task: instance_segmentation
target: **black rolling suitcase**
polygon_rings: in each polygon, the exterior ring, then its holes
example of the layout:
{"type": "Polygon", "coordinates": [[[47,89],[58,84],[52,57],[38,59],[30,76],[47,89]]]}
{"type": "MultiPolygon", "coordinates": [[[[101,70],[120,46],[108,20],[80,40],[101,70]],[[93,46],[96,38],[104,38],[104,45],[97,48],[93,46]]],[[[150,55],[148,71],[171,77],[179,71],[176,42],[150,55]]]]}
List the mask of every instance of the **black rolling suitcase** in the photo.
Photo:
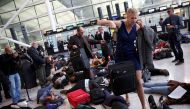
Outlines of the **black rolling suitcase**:
{"type": "Polygon", "coordinates": [[[85,69],[89,69],[90,67],[89,59],[88,58],[85,52],[84,48],[79,48],[81,49],[75,49],[70,52],[70,58],[74,71],[81,71],[85,69]]]}
{"type": "Polygon", "coordinates": [[[125,61],[120,63],[119,63],[108,66],[108,68],[110,75],[110,84],[112,88],[113,93],[116,95],[120,95],[135,91],[136,89],[136,72],[134,64],[132,61],[125,61]]]}

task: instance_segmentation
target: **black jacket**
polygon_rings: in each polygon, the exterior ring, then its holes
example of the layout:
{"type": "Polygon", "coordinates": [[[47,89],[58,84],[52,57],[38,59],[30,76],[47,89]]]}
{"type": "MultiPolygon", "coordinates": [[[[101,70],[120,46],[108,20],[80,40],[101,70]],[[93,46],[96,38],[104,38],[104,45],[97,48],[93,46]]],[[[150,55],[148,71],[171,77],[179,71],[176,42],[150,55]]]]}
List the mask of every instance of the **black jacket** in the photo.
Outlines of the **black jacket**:
{"type": "Polygon", "coordinates": [[[88,39],[85,37],[79,37],[76,35],[75,35],[71,37],[70,36],[68,48],[71,50],[72,50],[72,46],[75,45],[77,45],[79,49],[80,48],[84,48],[86,53],[88,57],[88,58],[92,58],[93,57],[92,50],[91,51],[89,43],[92,44],[99,44],[100,42],[100,41],[89,39],[88,39]]]}
{"type": "Polygon", "coordinates": [[[45,59],[42,57],[41,56],[37,50],[38,49],[36,49],[33,47],[32,47],[28,49],[28,54],[33,60],[34,67],[37,68],[41,66],[43,64],[45,64],[45,59]]]}
{"type": "MultiPolygon", "coordinates": [[[[103,56],[106,57],[110,55],[111,55],[111,53],[110,49],[107,44],[108,43],[111,41],[111,36],[108,32],[104,32],[104,39],[106,42],[106,44],[102,44],[101,47],[103,56]]],[[[103,35],[99,34],[95,36],[95,40],[103,40],[102,37],[102,36],[103,35]]]]}
{"type": "Polygon", "coordinates": [[[4,74],[8,76],[11,75],[18,73],[20,69],[19,64],[19,59],[20,61],[19,57],[15,58],[14,59],[12,55],[2,54],[4,55],[1,55],[0,59],[1,57],[1,69],[4,74]]]}
{"type": "MultiPolygon", "coordinates": [[[[104,39],[108,44],[111,40],[111,36],[108,32],[104,32],[104,39]]],[[[102,35],[100,34],[96,35],[95,36],[95,40],[103,40],[102,37],[102,35]]]]}

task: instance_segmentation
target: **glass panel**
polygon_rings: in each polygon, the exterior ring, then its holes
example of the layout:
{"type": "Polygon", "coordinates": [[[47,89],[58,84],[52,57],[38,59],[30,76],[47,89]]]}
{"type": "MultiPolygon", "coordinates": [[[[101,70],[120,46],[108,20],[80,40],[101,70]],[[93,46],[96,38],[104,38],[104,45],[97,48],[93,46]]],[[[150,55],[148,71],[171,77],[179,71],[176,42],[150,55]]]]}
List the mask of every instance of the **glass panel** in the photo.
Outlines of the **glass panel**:
{"type": "MultiPolygon", "coordinates": [[[[19,7],[26,1],[24,0],[14,0],[17,8],[21,8],[19,7]]],[[[32,0],[31,0],[27,3],[30,4],[32,3],[32,0]]]]}
{"type": "Polygon", "coordinates": [[[0,25],[3,25],[2,19],[0,15],[0,25]]]}
{"type": "Polygon", "coordinates": [[[189,19],[190,16],[190,12],[189,14],[190,9],[188,10],[187,6],[186,8],[183,9],[184,13],[184,17],[185,19],[189,19]]]}
{"type": "Polygon", "coordinates": [[[108,1],[112,1],[110,0],[91,0],[93,4],[96,3],[97,3],[108,1]]]}
{"type": "MultiPolygon", "coordinates": [[[[2,36],[6,37],[5,31],[3,31],[2,34],[2,36]]],[[[2,29],[1,27],[0,29],[2,29]]]]}
{"type": "Polygon", "coordinates": [[[4,52],[4,48],[7,44],[8,46],[8,42],[9,41],[5,40],[0,39],[0,48],[2,52],[4,52]]]}
{"type": "MultiPolygon", "coordinates": [[[[9,12],[7,13],[1,14],[1,19],[2,17],[3,24],[7,23],[7,21],[17,12],[15,11],[11,11],[13,12],[9,12]]],[[[18,22],[19,20],[17,16],[13,21],[14,22],[18,22]]]]}
{"type": "Polygon", "coordinates": [[[7,11],[11,11],[15,10],[15,6],[13,2],[9,0],[11,2],[4,4],[6,5],[1,6],[0,9],[0,13],[7,12],[7,11]]]}
{"type": "Polygon", "coordinates": [[[89,0],[72,0],[73,7],[78,6],[87,5],[91,4],[91,1],[89,0]]]}
{"type": "Polygon", "coordinates": [[[47,9],[45,4],[39,4],[41,5],[36,5],[35,7],[37,15],[39,15],[43,14],[47,12],[47,9]]]}
{"type": "Polygon", "coordinates": [[[56,14],[57,21],[59,25],[67,24],[75,21],[74,15],[73,12],[69,11],[65,12],[64,12],[56,14]]]}
{"type": "Polygon", "coordinates": [[[47,17],[43,17],[38,19],[39,21],[40,27],[41,29],[46,28],[50,28],[50,22],[48,16],[47,17]]]}
{"type": "Polygon", "coordinates": [[[19,15],[21,21],[28,19],[29,19],[36,16],[35,12],[34,7],[29,7],[31,8],[27,8],[21,13],[19,15]]]}
{"type": "Polygon", "coordinates": [[[72,5],[71,5],[71,0],[67,0],[65,1],[65,0],[63,0],[61,1],[61,0],[58,1],[56,0],[56,1],[53,1],[52,5],[53,5],[54,9],[62,8],[61,9],[66,9],[66,8],[72,7],[72,5]],[[67,2],[66,2],[67,1],[67,2]]]}
{"type": "Polygon", "coordinates": [[[39,31],[35,32],[29,33],[29,38],[30,42],[37,41],[38,41],[42,40],[42,36],[40,32],[41,31],[39,31]]]}
{"type": "MultiPolygon", "coordinates": [[[[58,0],[57,2],[59,2],[64,5],[65,7],[69,8],[72,7],[72,4],[71,3],[72,1],[71,0],[58,0]]],[[[55,7],[55,6],[54,7],[55,7]]],[[[58,8],[58,7],[57,7],[58,8]]],[[[55,9],[56,9],[56,8],[55,9]]]]}
{"type": "Polygon", "coordinates": [[[22,40],[20,39],[23,38],[23,34],[22,33],[20,24],[15,24],[11,27],[14,27],[18,40],[22,40]]]}
{"type": "Polygon", "coordinates": [[[94,18],[92,6],[90,6],[86,7],[77,9],[74,10],[75,15],[78,17],[78,20],[81,20],[89,18],[94,18]]]}
{"type": "Polygon", "coordinates": [[[12,37],[10,30],[11,29],[5,29],[7,37],[13,38],[12,37]]]}
{"type": "Polygon", "coordinates": [[[26,21],[28,22],[23,22],[24,24],[24,26],[25,24],[28,32],[39,29],[39,27],[37,19],[33,19],[35,20],[26,21]]]}

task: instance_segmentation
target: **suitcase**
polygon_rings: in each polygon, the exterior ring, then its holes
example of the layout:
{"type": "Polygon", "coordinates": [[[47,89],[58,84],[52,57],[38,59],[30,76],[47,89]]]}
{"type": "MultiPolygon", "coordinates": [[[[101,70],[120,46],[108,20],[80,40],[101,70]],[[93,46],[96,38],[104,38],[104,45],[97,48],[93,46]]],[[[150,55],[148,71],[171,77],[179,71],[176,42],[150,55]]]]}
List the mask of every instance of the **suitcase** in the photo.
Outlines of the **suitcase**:
{"type": "Polygon", "coordinates": [[[89,59],[88,58],[84,49],[85,48],[79,48],[81,49],[76,49],[71,51],[70,54],[70,58],[74,71],[81,71],[85,69],[89,69],[90,67],[89,59]]]}
{"type": "Polygon", "coordinates": [[[126,61],[112,65],[108,66],[108,68],[110,75],[110,84],[112,88],[113,93],[116,95],[120,95],[125,94],[130,92],[134,92],[136,89],[136,72],[134,64],[132,61],[126,61]]]}
{"type": "Polygon", "coordinates": [[[77,89],[79,90],[76,90],[67,94],[68,100],[71,105],[75,108],[78,108],[76,107],[80,104],[86,104],[90,102],[90,95],[81,89],[77,89]]]}

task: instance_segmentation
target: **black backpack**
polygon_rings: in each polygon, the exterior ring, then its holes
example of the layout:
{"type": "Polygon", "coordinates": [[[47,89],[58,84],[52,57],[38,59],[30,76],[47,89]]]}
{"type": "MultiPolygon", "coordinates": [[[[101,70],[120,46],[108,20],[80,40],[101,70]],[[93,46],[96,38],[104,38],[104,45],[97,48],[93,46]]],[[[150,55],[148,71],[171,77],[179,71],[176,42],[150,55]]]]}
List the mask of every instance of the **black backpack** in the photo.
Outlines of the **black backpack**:
{"type": "Polygon", "coordinates": [[[90,93],[91,102],[96,105],[98,104],[102,104],[104,101],[106,96],[104,92],[105,91],[100,88],[95,88],[91,90],[90,93]]]}
{"type": "Polygon", "coordinates": [[[80,104],[76,109],[95,109],[95,108],[88,105],[84,105],[80,104]]]}
{"type": "Polygon", "coordinates": [[[114,101],[112,104],[112,108],[110,109],[129,109],[127,105],[123,103],[118,101],[114,101]]]}

